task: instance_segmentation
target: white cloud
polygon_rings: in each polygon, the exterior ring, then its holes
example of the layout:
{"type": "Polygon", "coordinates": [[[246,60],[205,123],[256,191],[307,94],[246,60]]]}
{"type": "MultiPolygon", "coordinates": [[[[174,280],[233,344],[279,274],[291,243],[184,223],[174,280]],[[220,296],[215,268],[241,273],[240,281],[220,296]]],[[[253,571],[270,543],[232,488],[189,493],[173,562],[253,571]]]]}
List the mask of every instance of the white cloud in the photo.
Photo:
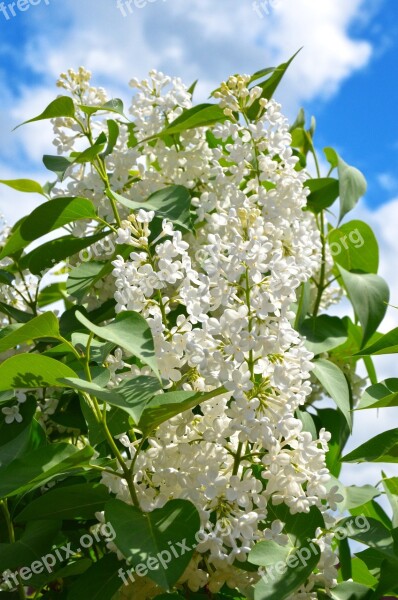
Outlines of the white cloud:
{"type": "MultiPolygon", "coordinates": [[[[248,72],[285,60],[300,47],[304,48],[289,71],[278,96],[284,104],[285,111],[292,117],[301,102],[335,93],[344,80],[370,60],[372,47],[365,39],[354,39],[350,32],[351,25],[363,18],[367,10],[376,0],[324,0],[318,3],[311,0],[278,0],[275,7],[262,19],[253,11],[253,0],[243,0],[233,3],[229,0],[167,0],[148,1],[144,8],[134,8],[133,14],[122,17],[115,0],[92,3],[70,0],[61,6],[55,1],[30,13],[30,40],[19,51],[21,67],[36,76],[38,84],[21,85],[18,90],[9,89],[1,73],[3,108],[0,123],[3,135],[0,159],[16,162],[23,173],[23,161],[39,166],[43,153],[53,153],[51,130],[47,123],[33,124],[11,133],[12,126],[39,113],[58,92],[54,84],[60,72],[82,64],[93,71],[95,83],[106,86],[110,94],[129,99],[128,81],[133,76],[144,77],[152,67],[180,76],[188,83],[198,79],[197,95],[199,100],[207,98],[209,92],[231,73],[248,72]]],[[[11,48],[3,41],[0,51],[5,57],[11,48]]]]}
{"type": "Polygon", "coordinates": [[[380,186],[385,190],[390,193],[393,193],[398,190],[398,180],[396,176],[391,173],[387,172],[378,175],[377,179],[380,186]]]}
{"type": "MultiPolygon", "coordinates": [[[[31,35],[26,48],[21,49],[21,61],[25,67],[41,76],[49,87],[60,72],[82,64],[91,69],[102,83],[127,90],[127,82],[131,76],[144,77],[150,68],[157,68],[181,76],[188,82],[200,78],[202,93],[211,91],[222,79],[235,72],[251,72],[286,59],[304,45],[303,50],[289,73],[282,97],[292,110],[301,102],[318,97],[326,97],[337,91],[342,82],[356,70],[365,66],[371,57],[372,47],[365,39],[354,39],[350,33],[351,25],[361,19],[370,0],[321,0],[279,0],[273,10],[261,20],[254,10],[252,0],[243,0],[233,3],[229,0],[173,0],[150,2],[142,9],[134,8],[133,14],[123,17],[114,0],[95,3],[95,10],[92,3],[70,0],[61,9],[54,2],[44,10],[31,13],[31,35]]],[[[21,89],[21,108],[37,96],[36,91],[21,89]]],[[[39,86],[39,94],[48,93],[39,86]]]]}

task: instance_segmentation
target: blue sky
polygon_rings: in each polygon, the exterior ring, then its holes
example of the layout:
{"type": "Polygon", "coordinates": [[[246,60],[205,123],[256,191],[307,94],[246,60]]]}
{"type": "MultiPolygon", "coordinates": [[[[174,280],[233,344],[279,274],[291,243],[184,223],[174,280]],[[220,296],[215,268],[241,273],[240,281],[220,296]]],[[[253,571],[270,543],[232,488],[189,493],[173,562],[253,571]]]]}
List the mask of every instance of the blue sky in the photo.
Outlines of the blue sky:
{"type": "MultiPolygon", "coordinates": [[[[57,93],[55,82],[60,72],[83,65],[93,71],[95,84],[107,86],[111,95],[130,100],[130,77],[144,77],[149,69],[156,68],[181,77],[189,84],[199,77],[198,100],[204,100],[220,81],[237,72],[251,73],[263,67],[278,64],[303,47],[277,95],[292,120],[301,105],[318,119],[317,147],[332,146],[339,150],[345,160],[361,169],[369,181],[368,195],[352,216],[371,222],[381,243],[381,272],[392,288],[392,303],[398,306],[398,280],[394,263],[398,250],[398,127],[396,116],[398,103],[398,0],[263,0],[265,9],[255,12],[252,0],[133,0],[133,13],[124,17],[115,0],[35,0],[38,4],[7,19],[0,11],[0,179],[30,177],[45,183],[48,176],[41,162],[41,155],[53,153],[51,127],[47,124],[33,124],[12,133],[14,125],[41,112],[57,93]]],[[[364,411],[358,418],[352,447],[390,427],[398,412],[390,409],[379,414],[364,411]]],[[[18,194],[6,188],[0,188],[0,210],[11,224],[40,202],[40,198],[18,194]]],[[[350,481],[366,482],[370,472],[374,481],[378,481],[379,467],[358,466],[347,471],[350,481]]],[[[382,376],[397,376],[394,360],[379,361],[382,376]]],[[[390,309],[384,330],[398,326],[398,311],[390,309]]]]}
{"type": "MultiPolygon", "coordinates": [[[[398,3],[394,0],[262,0],[269,3],[255,11],[251,0],[139,0],[145,6],[139,8],[132,2],[133,13],[118,8],[115,0],[34,0],[39,3],[22,12],[15,8],[16,17],[6,8],[9,20],[0,12],[0,69],[1,129],[6,142],[0,150],[0,166],[11,158],[16,171],[40,169],[42,144],[37,145],[37,153],[31,145],[33,133],[26,132],[11,136],[10,125],[18,123],[18,115],[29,116],[56,92],[54,84],[58,71],[84,64],[93,70],[97,82],[112,88],[129,99],[128,79],[134,75],[143,76],[151,66],[180,75],[189,82],[199,77],[202,83],[199,92],[201,97],[222,79],[237,71],[251,72],[286,58],[300,46],[304,46],[279,94],[290,117],[301,104],[318,119],[318,146],[331,145],[340,149],[345,159],[363,169],[369,181],[368,206],[373,208],[391,200],[398,191],[398,133],[394,118],[398,99],[398,88],[395,83],[398,65],[398,3]]],[[[50,143],[50,129],[44,140],[50,143]]]]}

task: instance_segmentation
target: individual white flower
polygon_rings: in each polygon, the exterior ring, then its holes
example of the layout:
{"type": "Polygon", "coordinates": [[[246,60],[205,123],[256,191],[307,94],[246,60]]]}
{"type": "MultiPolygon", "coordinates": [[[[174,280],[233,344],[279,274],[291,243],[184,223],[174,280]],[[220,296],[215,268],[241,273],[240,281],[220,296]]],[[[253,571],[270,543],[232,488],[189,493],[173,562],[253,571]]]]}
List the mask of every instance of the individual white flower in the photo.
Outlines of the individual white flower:
{"type": "Polygon", "coordinates": [[[15,422],[20,423],[23,421],[23,417],[20,413],[19,405],[18,404],[11,407],[6,407],[2,408],[2,412],[5,416],[5,423],[8,424],[12,424],[15,420],[15,422]]]}
{"type": "Polygon", "coordinates": [[[27,397],[26,393],[19,390],[15,392],[15,396],[19,405],[26,402],[27,397]]]}
{"type": "Polygon", "coordinates": [[[148,224],[152,221],[155,216],[155,212],[153,211],[147,211],[143,209],[139,209],[137,213],[136,218],[137,222],[142,223],[148,224]]]}

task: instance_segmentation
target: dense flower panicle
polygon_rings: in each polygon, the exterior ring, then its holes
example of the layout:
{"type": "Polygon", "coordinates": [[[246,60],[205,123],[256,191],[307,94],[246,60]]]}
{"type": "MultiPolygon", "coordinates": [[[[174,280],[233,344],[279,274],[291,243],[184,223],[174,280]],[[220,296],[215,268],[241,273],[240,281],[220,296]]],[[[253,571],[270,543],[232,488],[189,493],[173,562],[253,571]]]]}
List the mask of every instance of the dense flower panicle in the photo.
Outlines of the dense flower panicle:
{"type": "MultiPolygon", "coordinates": [[[[246,118],[246,112],[261,95],[261,88],[248,89],[250,76],[236,76],[223,83],[215,94],[227,119],[209,129],[204,127],[183,132],[173,146],[155,136],[192,105],[190,93],[181,81],[152,70],[149,80],[130,82],[136,91],[129,111],[134,123],[135,147],[127,147],[130,131],[121,123],[118,141],[105,160],[111,188],[130,200],[144,202],[150,194],[175,183],[191,190],[195,224],[191,233],[165,218],[161,222],[152,210],[131,211],[122,206],[120,226],[105,239],[128,250],[112,257],[113,271],[99,282],[81,301],[91,309],[114,297],[117,312],[134,310],[146,318],[153,336],[159,370],[166,389],[208,391],[224,387],[220,395],[161,424],[148,440],[148,446],[136,457],[137,446],[126,433],[120,438],[130,462],[135,460],[134,481],[140,506],[145,512],[163,507],[172,497],[191,500],[200,513],[202,527],[213,534],[199,546],[181,581],[194,591],[206,586],[216,593],[226,584],[243,590],[260,576],[237,568],[236,561],[244,562],[256,542],[268,538],[283,546],[288,544],[283,522],[271,517],[270,506],[287,505],[292,514],[307,513],[316,506],[330,525],[328,510],[340,497],[330,490],[330,476],[324,460],[331,434],[322,429],[317,440],[304,430],[296,411],[309,401],[312,391],[310,377],[312,356],[292,324],[298,288],[318,272],[321,260],[321,243],[313,215],[303,210],[309,190],[304,187],[306,173],[296,169],[298,159],[293,154],[288,124],[277,101],[259,99],[259,116],[255,124],[246,118]]],[[[72,165],[67,172],[66,182],[53,190],[58,195],[86,196],[94,201],[103,219],[113,218],[100,174],[90,165],[72,165]]],[[[322,552],[318,569],[291,599],[316,598],[315,584],[328,589],[336,583],[336,556],[331,548],[332,536],[320,530],[315,538],[322,552]]],[[[82,69],[62,75],[58,85],[70,92],[76,104],[100,105],[108,100],[104,90],[91,87],[89,73],[82,69]]],[[[60,154],[80,149],[82,132],[67,119],[55,119],[55,144],[60,154]]],[[[133,367],[119,348],[104,361],[111,374],[110,388],[127,376],[151,374],[148,368],[133,367]]],[[[122,592],[121,598],[154,597],[160,591],[150,580],[141,580],[122,592]]],[[[126,480],[104,472],[102,481],[123,502],[132,503],[126,480]]],[[[93,224],[82,220],[72,232],[79,238],[89,234],[93,224]]],[[[106,120],[91,118],[96,134],[106,130],[106,120]]],[[[6,419],[18,420],[18,407],[8,409],[6,419]]],[[[109,259],[105,245],[98,250],[97,260],[109,259]]]]}
{"type": "MultiPolygon", "coordinates": [[[[224,142],[223,151],[208,144],[205,128],[183,134],[180,148],[169,147],[162,141],[149,145],[146,138],[159,132],[190,103],[179,81],[172,82],[159,74],[152,82],[134,83],[139,90],[131,108],[145,161],[140,164],[141,181],[123,194],[136,200],[172,182],[191,187],[197,217],[195,236],[175,230],[172,223],[164,220],[156,243],[150,243],[154,212],[142,210],[123,221],[116,242],[132,246],[130,257],[113,260],[117,311],[138,310],[151,325],[161,376],[175,388],[205,391],[224,385],[228,393],[202,405],[200,412],[190,410],[159,427],[149,440],[149,448],[137,457],[134,480],[141,506],[146,512],[161,507],[171,498],[189,498],[200,511],[203,526],[211,530],[222,521],[230,526],[228,535],[217,535],[197,547],[197,554],[182,579],[194,590],[207,584],[212,591],[218,591],[225,582],[241,588],[253,576],[236,569],[234,561],[244,561],[256,541],[272,536],[279,544],[287,543],[279,522],[271,520],[265,532],[259,524],[268,517],[267,504],[288,504],[292,513],[308,511],[314,505],[325,511],[329,475],[324,460],[330,435],[322,429],[319,440],[313,440],[294,415],[312,391],[309,381],[312,357],[291,324],[297,288],[318,270],[320,258],[319,234],[309,213],[302,212],[306,202],[303,173],[296,171],[288,125],[275,101],[264,104],[264,114],[255,125],[229,121],[214,127],[211,134],[224,142]],[[260,480],[249,467],[253,459],[262,470],[260,480]],[[212,567],[209,571],[199,567],[204,553],[212,567]],[[185,309],[175,320],[170,318],[178,307],[185,309]],[[172,83],[174,90],[161,95],[161,91],[172,83]]],[[[324,572],[315,576],[297,597],[307,597],[315,582],[323,578],[324,586],[334,585],[336,556],[330,550],[331,538],[323,540],[324,572]]],[[[125,502],[131,502],[126,483],[104,473],[103,481],[125,502]]],[[[233,89],[220,105],[235,109],[233,89]]],[[[126,440],[133,458],[136,448],[126,440]]],[[[241,86],[238,97],[248,97],[241,86]]]]}

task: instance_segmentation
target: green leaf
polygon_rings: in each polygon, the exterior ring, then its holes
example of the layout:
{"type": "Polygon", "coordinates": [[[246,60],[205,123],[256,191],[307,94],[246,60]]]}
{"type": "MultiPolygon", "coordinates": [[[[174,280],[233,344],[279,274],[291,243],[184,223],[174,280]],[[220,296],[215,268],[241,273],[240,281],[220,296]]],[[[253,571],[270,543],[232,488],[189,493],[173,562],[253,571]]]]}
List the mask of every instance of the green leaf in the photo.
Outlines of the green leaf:
{"type": "Polygon", "coordinates": [[[110,498],[108,489],[104,485],[95,483],[78,484],[58,487],[47,492],[38,498],[32,501],[13,519],[18,523],[43,519],[53,520],[80,519],[93,519],[95,516],[95,512],[104,510],[104,506],[108,502],[110,498]]]}
{"type": "MultiPolygon", "coordinates": [[[[9,569],[13,570],[23,566],[27,566],[36,560],[40,560],[49,552],[59,532],[60,523],[56,521],[43,520],[28,524],[20,539],[14,543],[10,544],[4,543],[0,544],[0,571],[4,572],[9,569]]],[[[10,577],[10,583],[12,582],[10,577]]]]}
{"type": "Polygon", "coordinates": [[[382,336],[373,344],[357,353],[358,356],[380,355],[389,354],[394,354],[398,352],[398,328],[395,328],[386,334],[382,336]]]}
{"type": "Polygon", "coordinates": [[[339,158],[337,153],[334,149],[330,147],[326,147],[325,149],[324,147],[324,153],[327,160],[333,169],[338,167],[339,163],[339,158]]]}
{"type": "Polygon", "coordinates": [[[259,566],[268,566],[273,565],[277,562],[281,561],[286,562],[286,559],[289,555],[291,550],[289,546],[282,546],[271,540],[265,540],[256,544],[250,552],[248,559],[249,563],[259,566]]]}
{"type": "Polygon", "coordinates": [[[18,328],[8,335],[0,339],[0,353],[30,341],[43,338],[51,338],[60,339],[58,320],[53,312],[47,312],[32,319],[27,323],[18,328]]]}
{"type": "Polygon", "coordinates": [[[74,163],[79,164],[83,164],[87,162],[92,162],[105,148],[107,144],[107,138],[104,132],[102,132],[94,144],[83,151],[77,154],[78,155],[73,154],[74,163]]]}
{"type": "Polygon", "coordinates": [[[344,343],[348,338],[347,327],[345,322],[340,318],[327,315],[322,315],[304,320],[299,330],[300,334],[306,337],[305,344],[309,351],[314,353],[315,355],[326,352],[344,343]]]}
{"type": "Polygon", "coordinates": [[[83,450],[78,450],[73,444],[58,443],[42,447],[27,455],[18,458],[5,467],[0,468],[0,497],[4,498],[21,494],[27,491],[31,491],[36,488],[46,483],[55,477],[79,469],[88,465],[90,460],[94,453],[93,449],[87,445],[83,450]]]}
{"type": "Polygon", "coordinates": [[[345,418],[351,431],[352,429],[352,419],[349,387],[346,378],[340,368],[330,361],[323,359],[316,359],[314,363],[313,373],[324,388],[328,395],[333,399],[345,418]]]}
{"type": "Polygon", "coordinates": [[[354,517],[350,516],[339,521],[335,529],[339,530],[342,538],[344,532],[346,536],[370,547],[380,549],[385,552],[388,552],[393,545],[393,539],[389,530],[379,521],[361,516],[354,517]]]}
{"type": "Polygon", "coordinates": [[[379,275],[348,272],[340,265],[338,267],[342,277],[343,282],[350,300],[361,324],[363,328],[363,333],[362,346],[366,343],[377,330],[385,315],[389,301],[389,289],[385,281],[379,275]]]}
{"type": "MultiPolygon", "coordinates": [[[[74,236],[66,236],[49,241],[37,248],[36,248],[22,258],[19,263],[22,269],[29,269],[34,275],[40,275],[44,270],[49,269],[60,262],[81,251],[95,244],[109,234],[109,230],[95,235],[78,238],[74,236]]],[[[91,249],[88,255],[88,260],[91,255],[91,249]]]]}
{"type": "MultiPolygon", "coordinates": [[[[24,403],[19,405],[19,409],[23,420],[19,423],[15,421],[10,424],[6,423],[3,415],[1,415],[0,422],[0,467],[4,467],[18,457],[39,447],[41,441],[37,436],[37,428],[41,427],[34,419],[37,406],[35,399],[29,397],[24,403]]],[[[15,400],[7,405],[15,405],[15,400]]]]}
{"type": "MultiPolygon", "coordinates": [[[[156,595],[156,600],[184,600],[185,596],[182,596],[180,593],[176,592],[172,592],[168,593],[160,594],[156,595]]],[[[219,594],[216,596],[218,600],[226,600],[227,596],[223,596],[219,594]]],[[[199,592],[198,594],[193,594],[192,596],[196,598],[199,596],[199,592]]],[[[234,598],[238,599],[234,594],[234,598]]]]}
{"type": "MultiPolygon", "coordinates": [[[[256,72],[251,76],[250,81],[249,83],[253,83],[253,82],[263,78],[264,77],[271,74],[275,71],[275,67],[267,67],[256,72]]],[[[301,111],[303,110],[302,108],[301,111]]]]}
{"type": "Polygon", "coordinates": [[[2,313],[14,320],[21,323],[25,323],[29,321],[34,318],[34,314],[25,312],[8,305],[0,301],[0,313],[2,313]]]}
{"type": "Polygon", "coordinates": [[[346,444],[350,434],[350,431],[346,420],[342,413],[331,408],[318,409],[317,416],[319,422],[318,431],[323,427],[331,433],[332,437],[328,444],[328,451],[326,454],[326,464],[331,473],[334,477],[338,477],[341,470],[341,464],[340,460],[342,451],[346,444]]]}
{"type": "Polygon", "coordinates": [[[339,195],[339,181],[333,178],[320,178],[316,179],[310,179],[305,182],[305,186],[309,188],[311,192],[307,200],[307,206],[310,211],[316,214],[332,206],[339,195]]]}
{"type": "Polygon", "coordinates": [[[323,528],[325,525],[323,517],[319,509],[315,507],[311,507],[309,513],[299,513],[292,515],[288,506],[284,504],[276,505],[268,503],[267,510],[267,519],[271,522],[275,520],[281,520],[285,525],[283,532],[288,535],[290,546],[298,548],[306,545],[309,538],[314,538],[318,527],[323,528]]]}
{"type": "Polygon", "coordinates": [[[187,90],[189,94],[191,94],[192,97],[194,93],[198,82],[198,78],[197,80],[195,80],[187,90]]]}
{"type": "Polygon", "coordinates": [[[211,104],[207,103],[198,105],[184,111],[178,118],[173,121],[159,134],[152,137],[162,137],[181,133],[188,130],[200,127],[210,126],[220,122],[227,120],[223,110],[216,104],[211,104]]]}
{"type": "MultiPolygon", "coordinates": [[[[394,550],[392,546],[389,546],[384,549],[382,548],[368,548],[360,552],[356,551],[356,556],[365,563],[368,568],[371,572],[375,574],[379,574],[382,564],[385,560],[393,557],[394,550]]],[[[398,570],[398,561],[395,559],[395,569],[398,570]]],[[[372,600],[379,600],[379,598],[376,599],[372,597],[372,600]]]]}
{"type": "Polygon", "coordinates": [[[385,492],[387,496],[393,512],[392,525],[394,528],[398,527],[398,477],[386,478],[385,472],[382,472],[383,479],[382,482],[385,492]]]}
{"type": "Polygon", "coordinates": [[[191,230],[191,220],[190,213],[191,197],[188,189],[180,185],[173,185],[160,190],[149,196],[146,201],[142,202],[133,201],[125,198],[117,193],[108,191],[107,196],[113,198],[125,206],[135,211],[141,209],[155,211],[156,216],[167,219],[186,230],[191,230]]]}
{"type": "Polygon", "coordinates": [[[359,486],[345,486],[333,476],[327,485],[328,489],[337,486],[338,488],[338,493],[343,496],[343,500],[338,503],[339,512],[343,513],[364,505],[373,500],[375,497],[380,496],[380,492],[377,488],[370,485],[359,486]]]}
{"type": "MultiPolygon", "coordinates": [[[[360,348],[363,335],[362,326],[354,324],[352,320],[348,317],[343,317],[343,321],[347,327],[348,337],[347,341],[340,346],[331,350],[330,354],[333,360],[336,364],[349,362],[347,363],[353,364],[360,359],[356,354],[360,348]]],[[[375,333],[371,339],[378,339],[379,334],[375,333]]]]}
{"type": "Polygon", "coordinates": [[[340,207],[339,224],[345,215],[353,209],[359,200],[367,192],[367,183],[362,173],[357,169],[348,165],[339,155],[338,160],[338,167],[340,191],[340,207]]]}
{"type": "Polygon", "coordinates": [[[29,193],[35,193],[46,196],[45,195],[44,191],[41,185],[37,182],[33,180],[27,179],[18,179],[16,180],[0,180],[0,184],[1,183],[8,186],[15,190],[22,192],[29,193]]]}
{"type": "Polygon", "coordinates": [[[343,582],[336,587],[330,590],[330,597],[334,600],[370,600],[373,590],[366,586],[353,582],[343,582]]]}
{"type": "Polygon", "coordinates": [[[352,563],[350,546],[347,538],[343,538],[338,541],[338,550],[340,567],[341,575],[343,580],[347,580],[352,579],[352,563]]]}
{"type": "Polygon", "coordinates": [[[169,392],[154,396],[145,406],[138,424],[139,429],[143,432],[145,436],[164,422],[185,411],[193,408],[199,404],[219,395],[228,393],[226,389],[222,387],[209,392],[197,392],[183,391],[169,392]]]}
{"type": "MultiPolygon", "coordinates": [[[[102,443],[106,438],[103,426],[98,421],[94,415],[91,408],[88,404],[85,398],[81,398],[80,401],[81,410],[88,426],[88,435],[90,444],[94,447],[102,443]]],[[[131,428],[132,424],[127,413],[119,409],[111,407],[111,410],[107,411],[107,425],[109,430],[113,437],[124,433],[131,428]]]]}
{"type": "MultiPolygon", "coordinates": [[[[113,343],[99,341],[92,339],[90,346],[90,358],[92,362],[95,362],[101,365],[106,362],[106,360],[110,353],[114,350],[115,346],[113,343]]],[[[97,370],[99,368],[92,367],[92,376],[94,381],[100,385],[106,386],[110,380],[110,370],[100,367],[101,378],[98,377],[97,370]]],[[[72,343],[75,347],[79,344],[85,348],[87,347],[90,337],[87,333],[75,332],[71,334],[71,339],[72,343]]]]}
{"type": "Polygon", "coordinates": [[[101,158],[104,158],[112,153],[116,145],[119,135],[120,129],[118,123],[112,119],[107,120],[108,132],[108,142],[107,146],[102,154],[101,153],[101,158]]]}
{"type": "Polygon", "coordinates": [[[66,365],[54,359],[36,354],[16,354],[0,364],[0,391],[4,390],[15,389],[53,387],[60,387],[59,378],[76,377],[76,373],[66,365]]]}
{"type": "Polygon", "coordinates": [[[26,247],[27,245],[48,233],[57,229],[69,223],[73,223],[78,220],[85,219],[92,219],[96,217],[95,209],[91,201],[84,198],[75,197],[77,198],[59,198],[46,202],[38,207],[28,216],[20,222],[9,238],[0,255],[0,259],[7,257],[26,247]]]}
{"type": "Polygon", "coordinates": [[[303,425],[303,431],[307,431],[307,432],[311,433],[312,439],[314,440],[318,439],[318,435],[317,430],[315,424],[313,415],[306,411],[297,409],[295,412],[295,417],[301,421],[303,425]]]}
{"type": "Polygon", "coordinates": [[[160,391],[161,387],[159,380],[152,377],[141,376],[131,379],[125,379],[117,386],[114,389],[123,400],[123,404],[117,405],[122,409],[127,411],[136,423],[140,421],[143,411],[150,402],[156,393],[160,391]]]}
{"type": "Polygon", "coordinates": [[[124,117],[124,106],[122,100],[118,98],[114,98],[101,105],[91,106],[83,105],[79,105],[79,107],[84,112],[90,116],[98,111],[102,111],[116,113],[124,117]]]}
{"type": "Polygon", "coordinates": [[[131,311],[127,311],[119,314],[113,322],[108,325],[100,327],[91,322],[81,312],[76,312],[77,319],[90,331],[100,338],[113,343],[121,347],[126,350],[146,364],[159,376],[152,334],[150,329],[145,319],[138,313],[131,311]]]}
{"type": "Polygon", "coordinates": [[[361,506],[351,509],[350,512],[353,516],[371,517],[370,518],[380,521],[387,529],[392,529],[392,524],[391,520],[387,515],[383,509],[378,503],[373,500],[361,506]]]}
{"type": "Polygon", "coordinates": [[[66,297],[66,286],[64,282],[58,282],[49,285],[42,289],[39,294],[38,299],[38,307],[43,308],[60,300],[66,297]]]}
{"type": "Polygon", "coordinates": [[[68,592],[67,600],[86,600],[90,597],[90,600],[108,600],[113,597],[117,591],[123,584],[123,582],[119,575],[120,566],[120,562],[115,554],[107,554],[89,568],[84,574],[74,581],[68,592]]]}
{"type": "Polygon", "coordinates": [[[66,96],[60,96],[50,103],[44,111],[39,115],[22,123],[15,128],[16,129],[25,124],[33,122],[61,117],[74,117],[75,113],[75,109],[73,101],[70,97],[66,96]]]}
{"type": "Polygon", "coordinates": [[[373,385],[366,389],[359,403],[356,407],[356,410],[359,410],[372,408],[393,407],[398,406],[398,378],[391,378],[373,385]]]}
{"type": "Polygon", "coordinates": [[[357,220],[353,220],[341,226],[337,229],[332,229],[328,236],[329,247],[334,259],[335,263],[342,266],[348,271],[361,271],[365,273],[377,273],[379,264],[379,253],[378,244],[372,229],[364,222],[357,220]]]}
{"type": "Polygon", "coordinates": [[[348,486],[345,488],[346,494],[344,505],[344,510],[351,510],[356,507],[361,506],[372,500],[376,497],[380,495],[380,491],[376,488],[370,485],[359,486],[348,486]]]}
{"type": "Polygon", "coordinates": [[[315,568],[320,559],[320,550],[316,553],[308,548],[303,547],[290,555],[286,561],[279,561],[269,566],[259,582],[254,585],[254,600],[284,600],[290,597],[308,578],[315,568]]]}
{"type": "Polygon", "coordinates": [[[95,383],[75,378],[69,378],[61,379],[62,383],[74,389],[94,396],[100,400],[112,406],[119,408],[131,416],[137,425],[141,414],[147,402],[159,388],[160,384],[157,379],[149,377],[139,377],[137,383],[135,379],[129,381],[132,385],[128,399],[118,393],[118,388],[106,389],[95,383]],[[138,385],[134,390],[134,381],[138,385]],[[152,384],[156,382],[156,387],[152,384]]]}
{"type": "Polygon", "coordinates": [[[35,589],[40,589],[53,581],[57,586],[57,581],[80,575],[86,571],[93,564],[91,559],[84,558],[82,559],[75,560],[64,566],[59,568],[55,567],[56,570],[50,573],[46,570],[39,574],[32,577],[29,581],[29,586],[35,589]]]}
{"type": "Polygon", "coordinates": [[[80,300],[94,284],[101,279],[104,269],[104,263],[102,262],[91,261],[83,263],[72,269],[69,275],[66,286],[68,294],[80,300]]]}
{"type": "Polygon", "coordinates": [[[344,462],[398,462],[398,429],[392,429],[376,436],[348,454],[341,459],[344,462]]]}
{"type": "Polygon", "coordinates": [[[116,532],[115,544],[136,570],[140,563],[145,566],[147,573],[144,573],[162,588],[168,590],[173,587],[185,570],[191,559],[197,543],[194,535],[200,530],[200,519],[198,511],[192,503],[186,500],[171,500],[160,509],[156,509],[149,513],[143,513],[136,507],[128,505],[119,500],[112,500],[106,505],[105,512],[106,520],[110,522],[116,532]],[[156,558],[154,566],[150,569],[146,568],[147,562],[156,558]],[[189,550],[179,548],[182,542],[189,550]],[[171,551],[172,547],[176,550],[177,558],[171,551]]]}
{"type": "Polygon", "coordinates": [[[372,600],[378,600],[381,598],[385,597],[385,594],[390,593],[394,593],[395,597],[398,591],[397,570],[398,564],[397,559],[393,558],[390,560],[386,559],[382,562],[380,572],[380,578],[377,586],[372,597],[371,596],[372,600]]]}
{"type": "Polygon", "coordinates": [[[258,84],[262,91],[261,97],[253,102],[253,103],[250,107],[246,112],[248,119],[255,120],[259,114],[260,106],[259,102],[260,98],[266,99],[270,99],[273,95],[279,85],[285,74],[288,68],[297,55],[301,50],[300,48],[287,62],[281,64],[273,70],[271,76],[262,83],[258,84]]]}
{"type": "Polygon", "coordinates": [[[43,155],[43,164],[48,170],[57,174],[58,178],[62,181],[67,170],[74,162],[73,158],[66,157],[55,155],[43,155]]]}
{"type": "Polygon", "coordinates": [[[352,579],[356,582],[362,584],[366,586],[372,587],[376,585],[378,580],[372,575],[367,567],[363,561],[356,557],[351,560],[352,574],[352,579]]]}
{"type": "Polygon", "coordinates": [[[1,269],[0,270],[0,284],[11,286],[12,285],[14,280],[15,280],[15,275],[8,271],[1,269]]]}
{"type": "Polygon", "coordinates": [[[305,282],[301,284],[299,289],[297,309],[294,327],[299,331],[301,326],[303,322],[310,310],[311,302],[311,289],[310,282],[305,282]]]}

